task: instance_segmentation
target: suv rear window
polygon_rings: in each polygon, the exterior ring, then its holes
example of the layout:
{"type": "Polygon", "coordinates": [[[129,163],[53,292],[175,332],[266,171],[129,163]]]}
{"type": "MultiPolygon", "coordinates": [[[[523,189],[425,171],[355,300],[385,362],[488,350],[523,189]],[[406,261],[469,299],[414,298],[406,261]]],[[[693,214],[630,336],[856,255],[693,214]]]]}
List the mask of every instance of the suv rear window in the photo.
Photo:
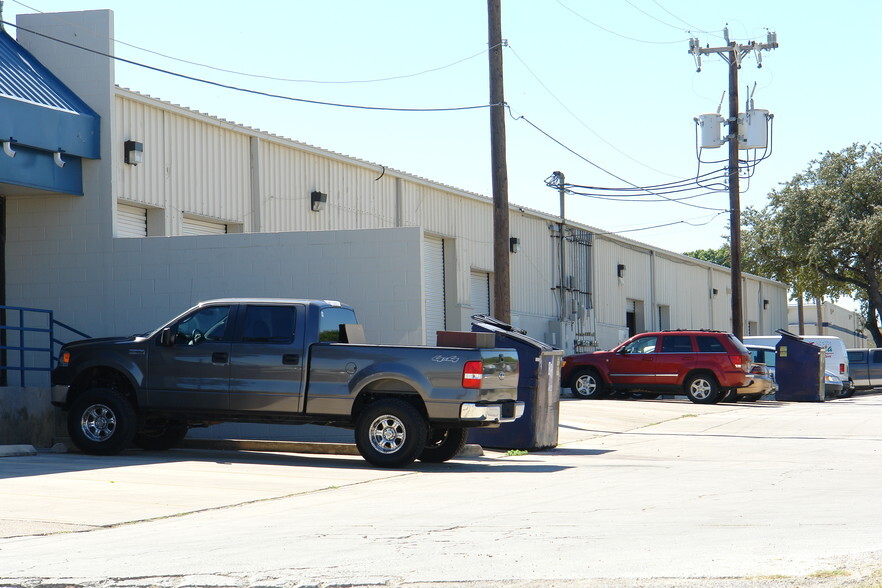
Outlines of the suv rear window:
{"type": "Polygon", "coordinates": [[[696,337],[698,345],[699,351],[705,353],[723,353],[727,351],[721,341],[717,337],[700,335],[696,337]]]}
{"type": "Polygon", "coordinates": [[[693,352],[691,337],[688,335],[664,335],[662,345],[661,352],[676,353],[689,353],[693,352]]]}

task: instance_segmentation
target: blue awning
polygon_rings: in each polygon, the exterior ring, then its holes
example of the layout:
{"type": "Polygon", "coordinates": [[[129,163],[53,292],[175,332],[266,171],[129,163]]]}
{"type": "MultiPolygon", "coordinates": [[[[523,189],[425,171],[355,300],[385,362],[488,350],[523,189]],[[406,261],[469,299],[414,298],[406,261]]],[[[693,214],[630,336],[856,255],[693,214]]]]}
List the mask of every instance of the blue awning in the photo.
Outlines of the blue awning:
{"type": "Polygon", "coordinates": [[[82,194],[80,158],[98,159],[100,155],[100,117],[86,104],[33,56],[4,31],[0,30],[0,141],[8,142],[13,151],[22,151],[23,158],[11,158],[0,151],[0,183],[78,194],[82,194]],[[72,164],[59,167],[53,163],[54,154],[60,152],[63,160],[72,164]]]}

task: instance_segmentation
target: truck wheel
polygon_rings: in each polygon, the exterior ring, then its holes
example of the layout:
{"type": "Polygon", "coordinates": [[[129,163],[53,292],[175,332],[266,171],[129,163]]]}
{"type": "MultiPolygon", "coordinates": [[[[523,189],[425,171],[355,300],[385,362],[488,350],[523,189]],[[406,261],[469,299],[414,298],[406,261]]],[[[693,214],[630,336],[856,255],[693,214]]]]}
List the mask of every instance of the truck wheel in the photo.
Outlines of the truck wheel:
{"type": "Polygon", "coordinates": [[[165,419],[151,420],[139,429],[134,438],[134,445],[144,450],[161,451],[167,450],[179,445],[186,435],[189,429],[186,423],[177,420],[165,419]]]}
{"type": "Polygon", "coordinates": [[[607,394],[603,383],[596,370],[590,369],[577,371],[573,378],[570,387],[574,397],[582,399],[597,399],[605,397],[607,394]]]}
{"type": "Polygon", "coordinates": [[[403,467],[410,464],[421,454],[425,447],[428,433],[428,426],[425,419],[416,408],[404,400],[392,398],[376,400],[365,408],[357,418],[355,432],[356,445],[363,458],[374,466],[392,468],[403,467]]]}
{"type": "Polygon", "coordinates": [[[72,405],[68,417],[68,430],[72,441],[83,453],[95,455],[115,455],[124,450],[131,442],[135,434],[137,417],[134,407],[128,399],[118,391],[107,388],[96,388],[87,391],[77,398],[72,405]]]}
{"type": "Polygon", "coordinates": [[[715,404],[719,399],[719,387],[715,379],[711,376],[703,374],[696,374],[687,379],[684,386],[684,391],[686,395],[692,403],[705,404],[715,404]]]}
{"type": "Polygon", "coordinates": [[[420,461],[430,463],[439,463],[447,461],[453,458],[461,452],[466,443],[467,437],[467,430],[463,428],[451,428],[449,429],[432,429],[429,434],[428,442],[418,458],[420,461]]]}

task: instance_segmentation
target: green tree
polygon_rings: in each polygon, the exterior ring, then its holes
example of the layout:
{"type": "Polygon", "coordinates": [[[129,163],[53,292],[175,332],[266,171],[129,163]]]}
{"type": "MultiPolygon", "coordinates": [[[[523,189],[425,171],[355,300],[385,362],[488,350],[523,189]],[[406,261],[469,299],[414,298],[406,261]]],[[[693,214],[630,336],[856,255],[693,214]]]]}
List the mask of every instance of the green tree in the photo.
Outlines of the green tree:
{"type": "Polygon", "coordinates": [[[877,309],[882,309],[882,155],[879,144],[863,145],[855,144],[839,152],[828,152],[810,163],[809,167],[769,195],[769,203],[763,211],[749,208],[743,212],[742,237],[743,267],[748,271],[791,283],[797,296],[808,298],[851,296],[866,302],[869,310],[867,324],[878,346],[882,346],[882,335],[877,326],[877,309]]]}
{"type": "Polygon", "coordinates": [[[716,249],[700,249],[683,253],[686,255],[698,259],[714,263],[722,266],[729,267],[731,266],[730,248],[728,243],[716,249]]]}

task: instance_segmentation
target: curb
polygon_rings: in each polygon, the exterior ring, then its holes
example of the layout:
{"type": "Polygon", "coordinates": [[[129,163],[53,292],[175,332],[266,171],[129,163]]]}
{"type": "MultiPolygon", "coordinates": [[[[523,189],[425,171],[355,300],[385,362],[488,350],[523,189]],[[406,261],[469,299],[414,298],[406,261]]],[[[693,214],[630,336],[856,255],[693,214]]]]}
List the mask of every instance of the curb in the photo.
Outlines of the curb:
{"type": "Polygon", "coordinates": [[[36,455],[37,453],[36,449],[31,445],[0,445],[0,457],[30,456],[36,455]]]}

